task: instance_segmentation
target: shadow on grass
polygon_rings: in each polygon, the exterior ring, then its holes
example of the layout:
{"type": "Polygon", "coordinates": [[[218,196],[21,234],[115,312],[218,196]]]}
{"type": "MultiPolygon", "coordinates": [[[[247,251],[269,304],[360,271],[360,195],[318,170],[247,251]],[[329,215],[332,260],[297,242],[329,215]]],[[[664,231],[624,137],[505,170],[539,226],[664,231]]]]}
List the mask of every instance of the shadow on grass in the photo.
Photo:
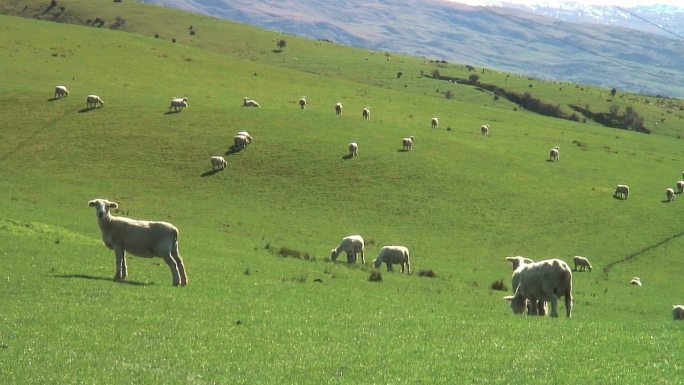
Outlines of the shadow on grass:
{"type": "Polygon", "coordinates": [[[174,114],[179,113],[182,111],[180,110],[170,110],[166,112],[165,111],[164,115],[170,115],[174,114]]]}
{"type": "Polygon", "coordinates": [[[619,197],[615,195],[612,195],[613,198],[617,200],[626,200],[626,198],[619,197]]]}
{"type": "Polygon", "coordinates": [[[200,175],[202,176],[200,177],[206,177],[211,176],[223,170],[224,169],[213,169],[211,170],[206,171],[200,175]]]}
{"type": "Polygon", "coordinates": [[[48,102],[50,102],[62,99],[64,97],[54,97],[47,99],[48,102]]]}
{"type": "Polygon", "coordinates": [[[402,149],[398,149],[397,152],[411,152],[410,150],[402,149]]]}
{"type": "Polygon", "coordinates": [[[55,278],[72,279],[78,279],[91,280],[106,281],[135,286],[146,286],[153,285],[153,283],[149,283],[136,281],[118,281],[108,277],[100,277],[82,274],[63,274],[59,275],[52,275],[51,277],[55,278]]]}
{"type": "Polygon", "coordinates": [[[89,112],[93,110],[97,109],[97,107],[86,107],[81,109],[77,112],[82,113],[84,113],[89,112]]]}
{"type": "Polygon", "coordinates": [[[223,154],[226,155],[230,155],[238,153],[247,147],[237,147],[233,145],[223,154]]]}
{"type": "Polygon", "coordinates": [[[353,155],[351,154],[346,154],[348,155],[344,155],[342,158],[342,159],[347,160],[352,159],[353,157],[353,155]]]}

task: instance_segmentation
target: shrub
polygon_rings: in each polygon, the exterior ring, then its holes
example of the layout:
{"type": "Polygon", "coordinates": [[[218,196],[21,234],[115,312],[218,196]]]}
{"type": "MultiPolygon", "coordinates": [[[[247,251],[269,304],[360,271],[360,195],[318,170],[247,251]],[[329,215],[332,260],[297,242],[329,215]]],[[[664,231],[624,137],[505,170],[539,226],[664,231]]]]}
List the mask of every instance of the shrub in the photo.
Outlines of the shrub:
{"type": "Polygon", "coordinates": [[[382,276],[380,272],[378,271],[372,271],[368,279],[368,281],[375,282],[382,282],[382,276]]]}
{"type": "Polygon", "coordinates": [[[437,276],[435,272],[431,270],[420,270],[417,274],[418,276],[432,278],[436,278],[436,276],[437,276]]]}
{"type": "Polygon", "coordinates": [[[491,283],[490,288],[493,290],[503,291],[507,291],[508,290],[502,279],[500,279],[491,283]]]}

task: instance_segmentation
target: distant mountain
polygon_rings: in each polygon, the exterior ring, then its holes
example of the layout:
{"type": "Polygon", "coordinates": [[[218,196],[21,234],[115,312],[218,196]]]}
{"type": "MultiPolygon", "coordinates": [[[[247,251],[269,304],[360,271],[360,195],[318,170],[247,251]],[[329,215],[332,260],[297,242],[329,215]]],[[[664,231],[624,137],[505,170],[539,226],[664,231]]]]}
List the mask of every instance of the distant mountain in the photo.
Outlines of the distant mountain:
{"type": "Polygon", "coordinates": [[[684,97],[684,40],[618,27],[594,24],[581,24],[560,20],[518,9],[498,7],[474,7],[441,0],[311,0],[305,1],[283,0],[142,0],[148,2],[187,10],[259,26],[281,32],[329,40],[343,44],[383,51],[392,51],[430,58],[500,69],[534,77],[573,81],[650,94],[684,97]]]}

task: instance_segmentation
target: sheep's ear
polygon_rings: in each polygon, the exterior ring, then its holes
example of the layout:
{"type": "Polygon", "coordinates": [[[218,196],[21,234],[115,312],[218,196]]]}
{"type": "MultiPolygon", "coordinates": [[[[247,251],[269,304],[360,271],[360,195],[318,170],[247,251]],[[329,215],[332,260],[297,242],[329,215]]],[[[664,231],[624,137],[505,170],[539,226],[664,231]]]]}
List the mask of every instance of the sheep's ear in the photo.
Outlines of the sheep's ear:
{"type": "Polygon", "coordinates": [[[510,301],[508,302],[513,301],[514,297],[515,296],[506,296],[504,297],[503,298],[503,299],[508,301],[510,301]]]}
{"type": "Polygon", "coordinates": [[[92,200],[88,202],[89,207],[94,207],[96,204],[96,200],[92,200]]]}
{"type": "Polygon", "coordinates": [[[109,202],[108,204],[108,208],[113,209],[114,209],[118,208],[118,204],[114,202],[109,202]]]}

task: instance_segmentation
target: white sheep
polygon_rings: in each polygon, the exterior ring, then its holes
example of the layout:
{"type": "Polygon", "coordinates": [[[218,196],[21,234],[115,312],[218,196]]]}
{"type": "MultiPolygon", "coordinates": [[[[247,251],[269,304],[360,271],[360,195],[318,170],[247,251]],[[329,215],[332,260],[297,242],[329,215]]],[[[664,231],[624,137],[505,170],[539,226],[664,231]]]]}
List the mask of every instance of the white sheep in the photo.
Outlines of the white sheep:
{"type": "Polygon", "coordinates": [[[371,110],[370,112],[370,107],[365,107],[362,111],[362,116],[364,120],[369,120],[370,118],[371,110]]]}
{"type": "Polygon", "coordinates": [[[336,115],[342,115],[343,107],[342,103],[339,102],[335,104],[335,109],[336,115]]]}
{"type": "Polygon", "coordinates": [[[252,136],[246,131],[240,131],[235,134],[237,136],[242,136],[246,137],[247,141],[250,145],[253,140],[252,136]]]}
{"type": "Polygon", "coordinates": [[[439,122],[439,118],[435,117],[434,116],[431,120],[431,127],[434,129],[438,128],[439,122]]]}
{"type": "Polygon", "coordinates": [[[241,149],[245,149],[250,142],[250,141],[246,136],[242,135],[235,135],[234,138],[234,148],[241,149]]]}
{"type": "Polygon", "coordinates": [[[307,98],[305,96],[301,96],[298,102],[300,106],[301,109],[305,109],[305,108],[307,104],[307,98]]]}
{"type": "Polygon", "coordinates": [[[671,188],[667,188],[666,191],[666,197],[668,201],[668,202],[672,202],[675,198],[675,193],[673,189],[671,188]]]}
{"type": "Polygon", "coordinates": [[[410,274],[410,257],[408,248],[401,246],[384,246],[380,251],[377,258],[371,262],[378,269],[384,262],[387,266],[387,271],[389,272],[393,271],[392,264],[400,264],[402,273],[406,273],[410,274]]]}
{"type": "Polygon", "coordinates": [[[179,111],[183,109],[181,108],[185,108],[189,107],[188,102],[188,98],[186,97],[182,97],[184,98],[173,98],[171,101],[169,108],[169,113],[173,107],[174,111],[179,111]]]}
{"type": "MultiPolygon", "coordinates": [[[[519,274],[519,283],[513,296],[506,296],[505,299],[511,302],[511,308],[515,314],[520,314],[524,313],[527,306],[527,299],[532,303],[539,301],[551,301],[551,317],[558,317],[557,301],[560,296],[565,297],[566,316],[571,317],[573,301],[572,296],[572,272],[569,266],[563,261],[559,259],[550,259],[519,266],[514,273],[519,274]]],[[[538,313],[538,307],[531,307],[532,316],[538,313]]]]}
{"type": "Polygon", "coordinates": [[[559,160],[559,148],[557,147],[555,147],[551,149],[549,153],[549,160],[554,162],[558,162],[559,160]]]}
{"type": "Polygon", "coordinates": [[[68,96],[69,95],[69,91],[68,90],[65,86],[59,85],[58,84],[55,88],[54,94],[53,98],[55,99],[68,96]]]}
{"type": "Polygon", "coordinates": [[[673,305],[673,316],[674,320],[684,320],[684,305],[673,305]]]}
{"type": "Polygon", "coordinates": [[[350,157],[358,156],[359,149],[358,148],[358,144],[355,142],[351,142],[353,143],[349,143],[348,148],[350,157]]]}
{"type": "Polygon", "coordinates": [[[481,125],[481,134],[483,135],[487,135],[489,134],[490,126],[488,124],[485,124],[481,125]]]}
{"type": "Polygon", "coordinates": [[[573,259],[575,271],[586,271],[587,267],[591,273],[593,267],[587,258],[580,256],[575,256],[573,259]],[[579,266],[579,270],[578,269],[579,266]]]}
{"type": "Polygon", "coordinates": [[[534,262],[532,259],[521,256],[512,256],[510,257],[506,257],[505,260],[512,263],[512,267],[515,271],[520,265],[532,263],[534,262]]]}
{"type": "Polygon", "coordinates": [[[212,170],[221,169],[225,169],[227,166],[227,161],[221,156],[211,156],[210,161],[212,166],[212,170]]]}
{"type": "Polygon", "coordinates": [[[260,107],[259,103],[256,101],[252,99],[248,99],[247,97],[243,97],[243,106],[248,107],[260,107]]]}
{"type": "Polygon", "coordinates": [[[639,277],[632,277],[632,278],[629,283],[631,285],[642,287],[642,283],[639,277]]]}
{"type": "Polygon", "coordinates": [[[403,151],[412,151],[412,146],[415,140],[415,137],[413,136],[409,136],[411,137],[406,137],[402,139],[403,151]]]}
{"type": "Polygon", "coordinates": [[[342,251],[346,252],[347,256],[347,262],[350,264],[356,263],[357,255],[360,254],[362,264],[365,264],[365,243],[363,238],[359,235],[350,235],[343,238],[337,247],[331,250],[330,259],[334,262],[342,251]]]}
{"type": "Polygon", "coordinates": [[[629,186],[621,184],[618,184],[615,189],[614,196],[617,198],[624,199],[628,199],[629,197],[629,186]]]}
{"type": "Polygon", "coordinates": [[[85,108],[96,108],[99,103],[101,107],[105,106],[103,101],[99,96],[95,95],[88,95],[86,99],[87,107],[85,108]]]}
{"type": "MultiPolygon", "coordinates": [[[[511,279],[513,293],[515,293],[520,281],[520,274],[518,268],[523,265],[535,262],[532,259],[520,256],[513,256],[511,257],[506,257],[505,260],[512,263],[513,273],[511,279]]],[[[542,316],[546,315],[547,311],[547,305],[545,301],[541,300],[536,301],[533,303],[529,300],[527,301],[528,315],[537,315],[542,316]],[[536,313],[533,312],[532,309],[536,309],[536,313]]]]}
{"type": "Polygon", "coordinates": [[[185,286],[188,282],[184,263],[179,253],[178,242],[179,230],[170,223],[135,220],[124,217],[115,217],[110,214],[110,210],[118,207],[117,203],[102,199],[89,200],[89,206],[95,208],[97,219],[102,235],[102,239],[106,246],[114,251],[116,256],[116,272],[113,280],[125,280],[127,276],[127,265],[125,257],[126,252],[141,257],[161,257],[171,269],[174,286],[185,286]]]}
{"type": "Polygon", "coordinates": [[[682,193],[684,192],[684,181],[682,180],[678,181],[676,183],[677,192],[681,194],[682,193]]]}

